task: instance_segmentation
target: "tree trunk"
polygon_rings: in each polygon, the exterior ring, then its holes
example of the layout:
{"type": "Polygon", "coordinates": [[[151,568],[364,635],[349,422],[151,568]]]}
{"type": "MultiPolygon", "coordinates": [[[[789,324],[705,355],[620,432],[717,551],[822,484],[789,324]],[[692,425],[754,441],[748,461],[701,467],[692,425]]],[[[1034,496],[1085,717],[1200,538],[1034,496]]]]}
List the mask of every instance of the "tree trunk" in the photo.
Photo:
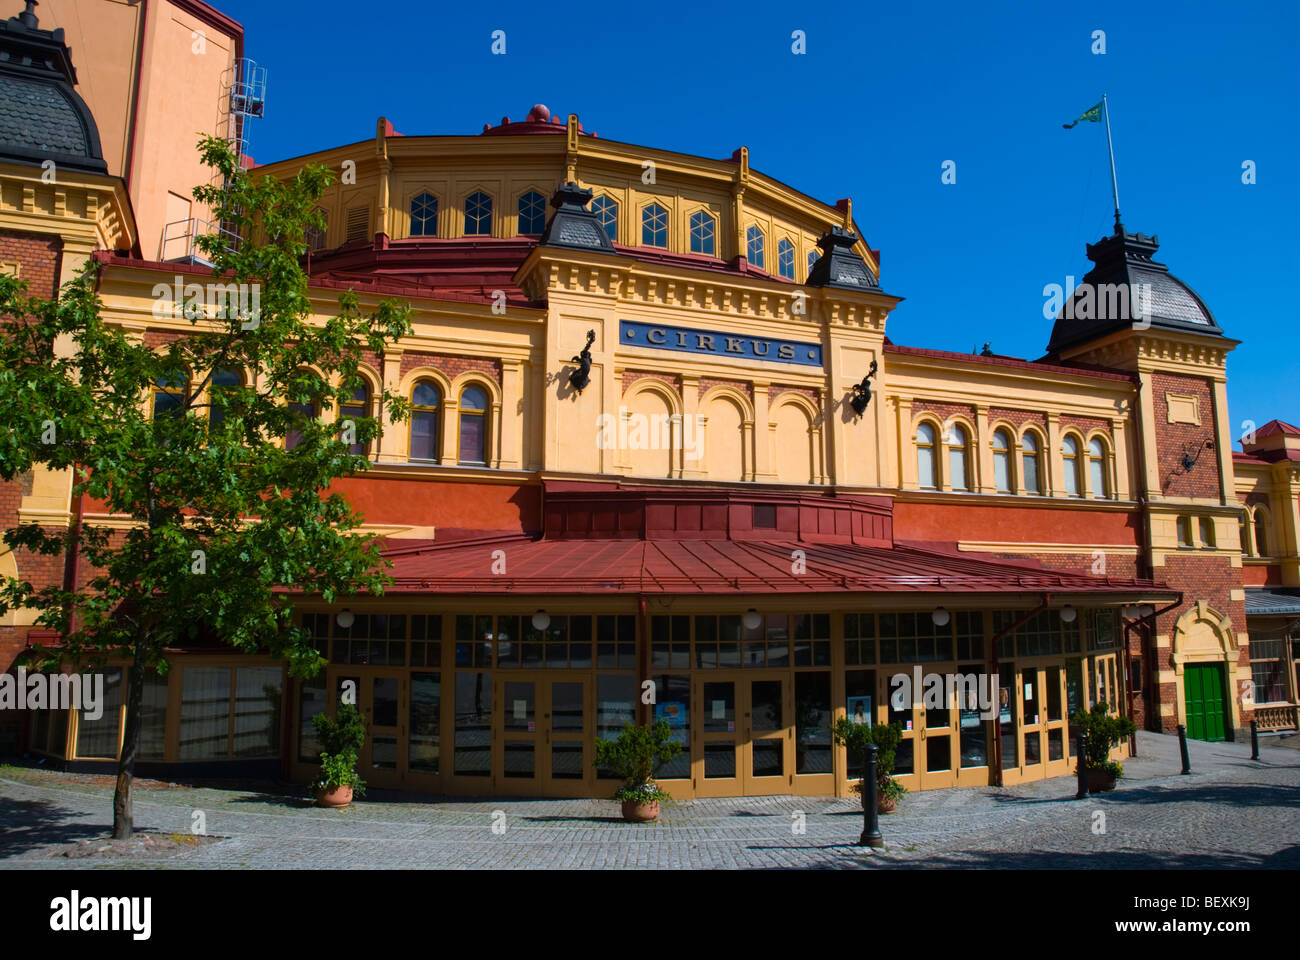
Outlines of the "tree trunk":
{"type": "Polygon", "coordinates": [[[129,839],[133,832],[132,789],[141,722],[146,644],[142,637],[136,641],[134,661],[128,675],[126,720],[113,805],[114,814],[113,839],[129,839]]]}

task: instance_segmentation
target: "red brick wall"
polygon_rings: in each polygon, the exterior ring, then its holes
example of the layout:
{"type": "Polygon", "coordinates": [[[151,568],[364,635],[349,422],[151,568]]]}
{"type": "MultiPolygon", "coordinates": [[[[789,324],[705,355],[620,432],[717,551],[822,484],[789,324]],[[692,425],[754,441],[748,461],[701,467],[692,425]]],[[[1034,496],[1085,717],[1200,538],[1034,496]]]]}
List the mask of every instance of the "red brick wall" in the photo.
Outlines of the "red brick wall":
{"type": "Polygon", "coordinates": [[[476,371],[486,375],[499,385],[502,381],[501,364],[499,360],[481,358],[412,352],[403,352],[400,369],[400,376],[404,376],[410,371],[419,367],[430,367],[440,372],[450,380],[467,371],[476,371]]]}
{"type": "Polygon", "coordinates": [[[1187,449],[1194,456],[1206,440],[1214,440],[1215,409],[1209,381],[1199,378],[1157,373],[1152,375],[1152,400],[1154,411],[1158,472],[1164,494],[1173,497],[1217,498],[1221,495],[1216,450],[1202,450],[1197,466],[1185,473],[1180,462],[1187,449]],[[1197,396],[1200,425],[1169,423],[1166,392],[1197,396]]]}
{"type": "Polygon", "coordinates": [[[681,378],[677,375],[655,372],[631,370],[625,370],[622,379],[622,389],[624,393],[639,380],[648,378],[657,380],[671,385],[677,394],[681,395],[681,378]]]}
{"type": "Polygon", "coordinates": [[[990,421],[1006,420],[1013,424],[1017,427],[1018,432],[1023,432],[1023,428],[1028,424],[1035,424],[1046,433],[1046,416],[1040,412],[997,407],[990,407],[989,412],[990,421]]]}
{"type": "Polygon", "coordinates": [[[698,383],[698,396],[702,397],[711,389],[720,385],[732,387],[753,402],[753,388],[752,383],[743,381],[711,378],[701,378],[698,383]]]}
{"type": "MultiPolygon", "coordinates": [[[[1159,617],[1156,634],[1172,637],[1177,620],[1199,600],[1205,600],[1209,607],[1230,618],[1239,646],[1237,665],[1248,665],[1249,659],[1244,601],[1230,599],[1230,591],[1242,584],[1239,571],[1233,569],[1227,557],[1191,555],[1172,555],[1167,557],[1164,567],[1156,570],[1156,578],[1183,592],[1185,601],[1183,605],[1159,617]]],[[[1176,685],[1172,682],[1159,685],[1156,702],[1175,704],[1175,715],[1178,711],[1176,685]]],[[[1154,669],[1173,669],[1171,647],[1161,651],[1154,669]]],[[[1161,730],[1167,733],[1175,732],[1177,715],[1161,717],[1161,730]]],[[[1241,696],[1235,675],[1229,678],[1231,696],[1235,701],[1241,696]]],[[[1247,726],[1253,711],[1241,708],[1241,722],[1247,726]]]]}
{"type": "MultiPolygon", "coordinates": [[[[27,282],[29,295],[50,298],[57,294],[57,281],[61,266],[62,238],[0,229],[0,261],[19,263],[18,277],[27,282]]],[[[61,557],[36,556],[19,550],[13,557],[20,577],[38,587],[62,582],[63,562],[61,557]]],[[[26,474],[11,482],[0,482],[0,529],[7,529],[17,525],[21,498],[32,491],[32,475],[26,474]]],[[[25,647],[28,626],[16,627],[0,627],[0,671],[8,670],[19,652],[25,647]]]]}
{"type": "Polygon", "coordinates": [[[963,415],[973,423],[975,419],[975,411],[972,405],[946,403],[923,400],[916,400],[911,407],[914,415],[922,412],[931,413],[943,420],[947,420],[951,416],[955,414],[963,415]]]}
{"type": "Polygon", "coordinates": [[[19,278],[28,282],[28,295],[52,298],[57,292],[57,280],[60,270],[62,240],[58,237],[51,237],[8,230],[0,230],[0,262],[19,262],[19,278]]]}

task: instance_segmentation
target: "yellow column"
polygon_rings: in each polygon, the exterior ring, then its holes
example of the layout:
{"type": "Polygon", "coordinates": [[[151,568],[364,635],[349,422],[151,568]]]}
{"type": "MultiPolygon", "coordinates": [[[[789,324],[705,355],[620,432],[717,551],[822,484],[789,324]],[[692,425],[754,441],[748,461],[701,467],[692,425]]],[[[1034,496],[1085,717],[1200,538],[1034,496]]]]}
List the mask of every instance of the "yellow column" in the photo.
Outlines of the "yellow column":
{"type": "MultiPolygon", "coordinates": [[[[409,421],[394,424],[385,408],[377,412],[381,423],[381,434],[378,441],[378,454],[377,459],[379,463],[393,463],[404,462],[408,455],[409,421]]],[[[384,353],[382,374],[386,391],[395,392],[399,386],[402,355],[402,350],[384,353]]]]}
{"type": "Polygon", "coordinates": [[[1065,496],[1064,473],[1061,452],[1061,434],[1058,414],[1049,413],[1047,418],[1048,426],[1047,448],[1045,455],[1048,467],[1047,475],[1048,479],[1048,485],[1047,496],[1065,496]]]}
{"type": "Polygon", "coordinates": [[[769,394],[770,384],[767,380],[755,380],[751,382],[754,399],[754,427],[753,431],[754,451],[754,470],[752,479],[759,481],[775,481],[776,475],[773,469],[772,456],[775,425],[770,422],[769,394]]]}
{"type": "Polygon", "coordinates": [[[522,361],[515,359],[504,359],[502,363],[502,391],[504,410],[498,418],[498,428],[501,441],[498,446],[500,461],[499,466],[503,469],[520,469],[522,465],[524,427],[521,414],[514,412],[519,408],[518,400],[524,396],[522,361]]]}
{"type": "Polygon", "coordinates": [[[995,493],[996,489],[989,422],[989,409],[987,405],[976,405],[975,429],[976,433],[974,440],[976,451],[977,489],[982,493],[995,493]]]}
{"type": "Polygon", "coordinates": [[[911,425],[912,421],[912,411],[911,400],[899,398],[895,401],[897,409],[897,416],[898,462],[901,466],[900,485],[902,489],[913,490],[918,488],[916,457],[913,450],[911,425]]]}

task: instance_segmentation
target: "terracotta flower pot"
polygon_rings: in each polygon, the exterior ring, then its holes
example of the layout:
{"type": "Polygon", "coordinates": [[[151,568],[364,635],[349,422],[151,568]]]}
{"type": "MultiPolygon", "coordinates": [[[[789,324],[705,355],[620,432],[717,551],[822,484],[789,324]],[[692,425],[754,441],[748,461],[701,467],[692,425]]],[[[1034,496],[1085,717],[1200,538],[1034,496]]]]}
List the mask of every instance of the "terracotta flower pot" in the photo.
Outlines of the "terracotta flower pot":
{"type": "Polygon", "coordinates": [[[646,802],[631,800],[622,801],[621,810],[625,821],[637,823],[655,821],[659,814],[659,800],[646,802]]]}
{"type": "Polygon", "coordinates": [[[326,789],[317,789],[315,793],[316,802],[318,806],[330,808],[339,808],[348,806],[353,799],[353,788],[349,786],[339,786],[326,789]]]}
{"type": "Polygon", "coordinates": [[[1103,768],[1087,768],[1086,775],[1090,792],[1104,792],[1114,790],[1116,783],[1116,777],[1109,771],[1103,768]]]}
{"type": "Polygon", "coordinates": [[[882,793],[878,793],[877,800],[877,809],[879,814],[890,814],[896,811],[898,801],[896,797],[886,795],[882,793]]]}

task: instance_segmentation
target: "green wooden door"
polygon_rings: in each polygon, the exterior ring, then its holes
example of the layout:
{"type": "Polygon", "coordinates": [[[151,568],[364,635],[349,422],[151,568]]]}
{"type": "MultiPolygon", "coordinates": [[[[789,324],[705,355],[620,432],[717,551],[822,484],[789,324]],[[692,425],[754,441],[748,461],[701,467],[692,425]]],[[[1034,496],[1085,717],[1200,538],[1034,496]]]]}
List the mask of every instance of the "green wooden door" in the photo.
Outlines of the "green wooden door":
{"type": "Polygon", "coordinates": [[[1187,733],[1189,738],[1207,741],[1225,741],[1225,712],[1223,670],[1222,664],[1190,664],[1184,667],[1185,706],[1187,722],[1187,733]]]}

